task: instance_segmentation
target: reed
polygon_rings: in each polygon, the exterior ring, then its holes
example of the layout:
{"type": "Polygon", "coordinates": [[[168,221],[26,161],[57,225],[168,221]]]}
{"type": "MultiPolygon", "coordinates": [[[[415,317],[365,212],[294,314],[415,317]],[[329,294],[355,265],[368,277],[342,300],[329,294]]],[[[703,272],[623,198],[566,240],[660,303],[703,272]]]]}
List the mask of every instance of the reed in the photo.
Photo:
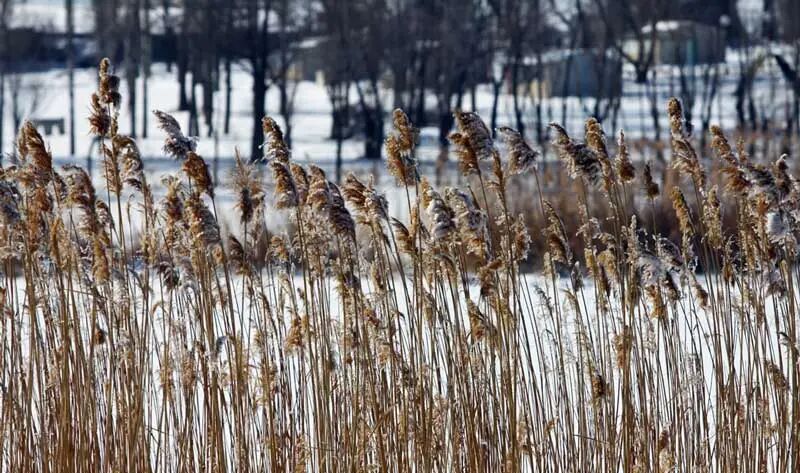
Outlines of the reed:
{"type": "Polygon", "coordinates": [[[100,85],[90,102],[90,122],[103,147],[105,192],[95,189],[86,171],[73,165],[55,169],[48,147],[33,125],[25,123],[17,141],[19,165],[0,170],[0,470],[18,472],[83,471],[317,471],[556,471],[661,472],[796,471],[800,466],[800,379],[797,295],[800,186],[787,157],[761,163],[731,145],[717,126],[711,129],[715,157],[702,160],[685,130],[679,101],[668,103],[672,170],[656,173],[649,163],[632,163],[623,132],[610,144],[599,122],[589,118],[582,140],[553,123],[553,146],[569,178],[558,195],[547,191],[539,153],[511,128],[498,129],[499,143],[476,113],[456,112],[453,142],[462,175],[459,186],[436,188],[419,170],[414,155],[417,132],[402,110],[393,113],[394,130],[386,139],[387,166],[402,199],[399,215],[375,181],[350,174],[337,186],[320,168],[295,162],[274,119],[264,118],[266,168],[238,157],[226,184],[235,195],[235,229],[227,233],[206,163],[172,116],[154,112],[165,137],[164,153],[180,162],[179,172],[163,178],[164,197],[156,202],[134,140],[118,132],[119,82],[106,59],[100,65],[100,85]],[[273,212],[290,222],[285,232],[269,233],[264,220],[273,212]]]}

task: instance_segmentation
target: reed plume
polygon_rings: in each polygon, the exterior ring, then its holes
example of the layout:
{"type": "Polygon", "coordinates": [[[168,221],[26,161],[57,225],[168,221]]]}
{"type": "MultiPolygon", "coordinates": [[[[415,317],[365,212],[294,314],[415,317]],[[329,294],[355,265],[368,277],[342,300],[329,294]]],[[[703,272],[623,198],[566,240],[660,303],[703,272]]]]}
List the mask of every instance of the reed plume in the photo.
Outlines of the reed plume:
{"type": "Polygon", "coordinates": [[[192,151],[188,151],[182,164],[182,170],[199,192],[207,194],[209,197],[214,198],[214,193],[213,182],[207,165],[201,156],[192,151]]]}
{"type": "Polygon", "coordinates": [[[509,127],[498,127],[497,132],[505,141],[508,147],[508,171],[510,175],[526,174],[536,166],[539,157],[539,153],[530,147],[519,132],[509,127]]]}
{"type": "Polygon", "coordinates": [[[268,161],[276,161],[283,164],[289,163],[291,155],[290,151],[284,139],[282,131],[273,118],[269,117],[264,117],[262,121],[262,127],[265,137],[265,141],[263,145],[264,151],[264,159],[268,161]]]}
{"type": "Polygon", "coordinates": [[[394,132],[387,137],[385,141],[385,148],[387,156],[387,169],[395,178],[398,183],[406,186],[414,184],[418,179],[416,162],[412,155],[417,141],[418,131],[414,128],[406,114],[401,109],[396,109],[393,113],[393,120],[394,132]]]}
{"type": "Polygon", "coordinates": [[[166,154],[175,159],[182,160],[186,158],[188,153],[196,151],[196,138],[189,138],[184,135],[178,122],[173,116],[158,110],[153,111],[156,118],[158,128],[162,130],[166,135],[163,150],[166,154]]]}
{"type": "Polygon", "coordinates": [[[557,124],[551,122],[550,127],[554,130],[555,134],[552,143],[556,150],[561,161],[566,165],[572,178],[583,178],[591,185],[597,187],[603,182],[603,169],[600,159],[595,151],[584,143],[580,143],[575,141],[569,136],[564,128],[557,124]]]}
{"type": "Polygon", "coordinates": [[[671,133],[672,165],[675,169],[682,173],[690,175],[694,182],[696,187],[701,190],[705,188],[706,180],[705,170],[701,164],[687,133],[684,119],[682,106],[679,100],[675,98],[670,98],[667,106],[671,133]]]}

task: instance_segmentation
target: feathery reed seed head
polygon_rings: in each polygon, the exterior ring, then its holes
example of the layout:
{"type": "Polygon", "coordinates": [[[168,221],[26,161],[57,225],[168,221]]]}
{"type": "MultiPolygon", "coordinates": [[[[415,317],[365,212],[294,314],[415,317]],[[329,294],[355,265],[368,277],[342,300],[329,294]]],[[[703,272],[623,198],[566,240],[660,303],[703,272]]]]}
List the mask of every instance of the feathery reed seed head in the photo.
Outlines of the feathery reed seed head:
{"type": "Polygon", "coordinates": [[[185,159],[188,153],[196,151],[197,138],[189,138],[184,135],[178,122],[173,116],[158,110],[154,110],[153,112],[157,120],[157,124],[158,128],[165,132],[166,136],[163,148],[165,153],[175,159],[185,159]]]}
{"type": "Polygon", "coordinates": [[[535,168],[539,157],[539,153],[530,147],[519,132],[509,127],[498,127],[497,132],[506,142],[508,149],[508,170],[509,174],[514,175],[524,174],[535,168]]]}

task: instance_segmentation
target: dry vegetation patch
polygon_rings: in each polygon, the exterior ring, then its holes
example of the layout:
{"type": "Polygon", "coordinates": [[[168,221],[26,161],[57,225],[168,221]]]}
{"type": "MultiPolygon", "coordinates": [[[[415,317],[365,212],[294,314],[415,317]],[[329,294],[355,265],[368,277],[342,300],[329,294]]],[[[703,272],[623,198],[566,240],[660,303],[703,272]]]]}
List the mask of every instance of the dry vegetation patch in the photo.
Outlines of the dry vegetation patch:
{"type": "Polygon", "coordinates": [[[387,167],[400,189],[402,215],[391,215],[387,198],[372,181],[349,175],[338,186],[318,167],[295,163],[275,121],[264,118],[266,167],[239,159],[228,180],[236,198],[237,231],[224,232],[207,166],[171,115],[155,112],[166,138],[164,152],[181,162],[181,172],[164,178],[165,197],[155,201],[134,140],[118,133],[119,82],[107,60],[101,64],[99,87],[91,101],[91,124],[103,148],[105,189],[95,189],[86,171],[77,167],[54,168],[49,150],[34,126],[26,123],[18,136],[18,165],[0,171],[0,351],[0,470],[11,471],[793,471],[800,467],[800,401],[797,329],[797,236],[800,187],[784,156],[770,163],[756,162],[713,127],[714,163],[701,162],[685,131],[680,102],[669,101],[671,170],[632,164],[622,132],[610,146],[600,123],[590,118],[582,141],[553,123],[553,146],[569,176],[560,194],[549,192],[534,149],[512,128],[497,129],[502,147],[477,114],[457,112],[452,140],[464,178],[460,187],[437,187],[419,172],[413,153],[418,134],[402,110],[393,112],[394,132],[386,139],[387,167]],[[264,218],[277,211],[291,224],[284,234],[267,234],[264,218]]]}

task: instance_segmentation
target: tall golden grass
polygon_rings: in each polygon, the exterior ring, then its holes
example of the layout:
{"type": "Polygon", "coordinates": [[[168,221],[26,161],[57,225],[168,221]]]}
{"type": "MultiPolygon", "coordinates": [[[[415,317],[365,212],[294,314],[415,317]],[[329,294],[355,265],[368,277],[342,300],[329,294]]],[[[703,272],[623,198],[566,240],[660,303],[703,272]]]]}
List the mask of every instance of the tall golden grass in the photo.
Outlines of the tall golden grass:
{"type": "Polygon", "coordinates": [[[105,190],[96,191],[86,170],[71,165],[57,170],[45,142],[30,122],[19,131],[17,165],[0,171],[0,251],[3,273],[0,289],[0,470],[12,472],[103,471],[356,472],[369,471],[780,472],[800,469],[800,402],[797,327],[797,240],[800,187],[784,156],[769,164],[758,163],[713,127],[714,163],[699,157],[686,133],[679,101],[669,101],[673,177],[667,182],[630,160],[623,133],[610,145],[598,121],[587,120],[584,142],[552,124],[553,146],[574,183],[555,205],[540,188],[539,154],[512,128],[496,130],[505,144],[498,146],[478,114],[457,112],[453,141],[464,185],[437,189],[419,172],[414,156],[416,131],[402,110],[393,112],[394,132],[386,139],[387,168],[401,190],[403,213],[391,216],[387,199],[372,182],[349,175],[339,187],[319,167],[295,163],[275,121],[264,118],[265,157],[271,177],[262,176],[262,166],[239,159],[227,182],[236,197],[237,231],[221,232],[213,182],[193,139],[185,136],[174,118],[158,111],[155,117],[166,136],[164,152],[181,162],[181,173],[164,178],[165,197],[156,202],[134,140],[118,133],[119,82],[106,59],[101,65],[98,91],[92,96],[90,122],[104,153],[105,190]],[[264,215],[275,211],[291,222],[290,233],[268,237],[264,215]],[[655,208],[673,208],[677,239],[667,239],[655,208]],[[541,242],[541,272],[523,272],[534,241],[541,242]],[[577,221],[568,226],[560,216],[567,205],[577,221]]]}

